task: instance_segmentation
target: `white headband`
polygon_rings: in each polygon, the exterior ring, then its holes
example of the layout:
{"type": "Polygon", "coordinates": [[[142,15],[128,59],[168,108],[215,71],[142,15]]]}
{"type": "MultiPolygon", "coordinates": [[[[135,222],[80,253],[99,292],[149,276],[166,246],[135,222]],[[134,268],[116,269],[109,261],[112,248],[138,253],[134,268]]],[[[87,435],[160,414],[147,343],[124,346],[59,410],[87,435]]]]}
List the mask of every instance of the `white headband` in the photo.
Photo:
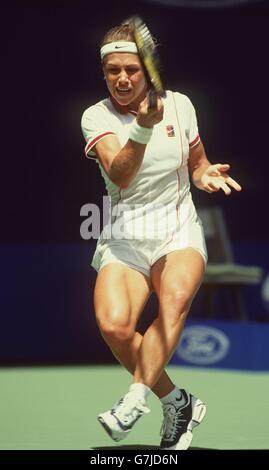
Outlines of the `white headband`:
{"type": "Polygon", "coordinates": [[[138,53],[138,51],[135,43],[133,42],[117,41],[119,42],[115,42],[109,43],[103,46],[100,51],[102,61],[106,55],[107,55],[111,53],[124,53],[122,52],[129,53],[138,53]]]}

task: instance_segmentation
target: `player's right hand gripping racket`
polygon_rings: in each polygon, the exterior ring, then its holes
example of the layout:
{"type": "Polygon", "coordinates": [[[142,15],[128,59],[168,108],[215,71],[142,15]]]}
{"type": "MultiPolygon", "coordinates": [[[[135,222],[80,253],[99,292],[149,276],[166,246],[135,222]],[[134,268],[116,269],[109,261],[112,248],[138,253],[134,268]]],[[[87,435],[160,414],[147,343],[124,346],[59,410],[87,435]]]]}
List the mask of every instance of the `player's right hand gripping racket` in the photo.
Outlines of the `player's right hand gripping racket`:
{"type": "Polygon", "coordinates": [[[133,27],[134,37],[141,61],[144,67],[145,74],[149,87],[148,99],[149,101],[149,107],[152,108],[156,107],[157,101],[157,95],[165,97],[166,95],[164,87],[161,79],[160,72],[160,65],[159,56],[157,50],[150,32],[147,26],[139,16],[134,16],[130,19],[133,27]]]}

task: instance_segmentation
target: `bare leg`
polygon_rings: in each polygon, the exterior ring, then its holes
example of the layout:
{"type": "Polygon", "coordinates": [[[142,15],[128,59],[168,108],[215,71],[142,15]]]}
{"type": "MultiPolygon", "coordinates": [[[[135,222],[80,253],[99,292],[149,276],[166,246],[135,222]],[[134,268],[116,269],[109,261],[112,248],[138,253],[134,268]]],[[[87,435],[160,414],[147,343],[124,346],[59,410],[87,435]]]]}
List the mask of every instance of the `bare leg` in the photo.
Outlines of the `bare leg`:
{"type": "Polygon", "coordinates": [[[156,262],[152,269],[152,282],[157,295],[159,299],[160,308],[158,317],[147,330],[142,340],[141,346],[139,350],[136,368],[134,375],[134,382],[142,382],[152,389],[162,376],[164,368],[169,360],[175,349],[181,333],[193,298],[200,285],[203,276],[204,268],[204,262],[202,256],[195,250],[190,248],[170,253],[156,262]]]}
{"type": "MultiPolygon", "coordinates": [[[[138,354],[143,338],[135,329],[138,319],[142,312],[145,304],[148,299],[152,289],[150,280],[142,274],[124,265],[117,263],[105,266],[99,273],[96,282],[94,300],[95,304],[96,318],[103,337],[109,346],[114,355],[125,368],[133,375],[135,370],[138,354]]],[[[151,390],[160,398],[173,391],[174,385],[165,371],[163,371],[151,390]]]]}

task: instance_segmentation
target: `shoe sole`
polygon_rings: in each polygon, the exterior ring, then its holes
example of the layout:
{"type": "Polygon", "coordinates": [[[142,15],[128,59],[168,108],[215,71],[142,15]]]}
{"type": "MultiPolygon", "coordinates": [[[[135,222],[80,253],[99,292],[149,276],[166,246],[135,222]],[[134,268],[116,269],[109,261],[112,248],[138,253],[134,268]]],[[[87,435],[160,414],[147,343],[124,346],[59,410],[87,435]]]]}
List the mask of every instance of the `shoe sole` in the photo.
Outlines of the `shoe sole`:
{"type": "Polygon", "coordinates": [[[112,428],[113,425],[118,425],[117,422],[110,412],[106,412],[101,414],[100,413],[97,418],[99,422],[107,433],[115,442],[119,442],[120,441],[126,437],[130,431],[129,430],[123,431],[125,430],[117,430],[112,428]],[[115,423],[113,423],[113,420],[115,420],[115,423]]]}
{"type": "Polygon", "coordinates": [[[206,406],[201,400],[197,399],[196,399],[193,406],[192,418],[188,426],[187,431],[183,434],[182,435],[179,440],[174,446],[170,447],[162,448],[165,450],[187,450],[192,442],[193,436],[192,430],[202,422],[206,413],[206,406]]]}

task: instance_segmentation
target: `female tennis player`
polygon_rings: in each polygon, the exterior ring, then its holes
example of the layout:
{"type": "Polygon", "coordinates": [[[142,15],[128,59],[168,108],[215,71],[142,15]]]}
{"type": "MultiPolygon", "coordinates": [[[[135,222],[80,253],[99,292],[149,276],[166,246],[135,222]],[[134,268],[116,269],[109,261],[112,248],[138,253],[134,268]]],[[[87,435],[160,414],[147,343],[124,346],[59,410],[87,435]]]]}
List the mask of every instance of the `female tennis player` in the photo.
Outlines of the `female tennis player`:
{"type": "Polygon", "coordinates": [[[201,422],[206,412],[205,404],[182,387],[173,383],[164,369],[178,343],[193,299],[202,281],[207,255],[202,225],[197,216],[190,191],[190,178],[199,189],[211,193],[221,190],[227,195],[233,190],[241,191],[239,184],[228,175],[229,164],[221,163],[211,164],[208,160],[198,132],[195,110],[189,98],[178,92],[167,91],[165,98],[158,97],[156,108],[148,107],[148,85],[135,43],[131,25],[126,23],[110,30],[105,36],[100,49],[103,71],[110,96],[85,110],[82,119],[82,130],[87,143],[85,151],[87,157],[96,160],[104,178],[108,194],[111,198],[112,215],[110,231],[105,227],[98,241],[92,264],[98,272],[94,297],[96,316],[102,336],[119,362],[132,374],[133,380],[127,393],[108,411],[101,413],[98,418],[103,427],[116,442],[127,436],[137,419],[149,411],[146,405],[147,396],[151,390],[159,397],[163,407],[163,417],[161,448],[183,450],[188,448],[192,439],[192,429],[201,422]],[[152,291],[156,293],[159,303],[158,315],[143,336],[136,331],[137,322],[152,291]]]}

